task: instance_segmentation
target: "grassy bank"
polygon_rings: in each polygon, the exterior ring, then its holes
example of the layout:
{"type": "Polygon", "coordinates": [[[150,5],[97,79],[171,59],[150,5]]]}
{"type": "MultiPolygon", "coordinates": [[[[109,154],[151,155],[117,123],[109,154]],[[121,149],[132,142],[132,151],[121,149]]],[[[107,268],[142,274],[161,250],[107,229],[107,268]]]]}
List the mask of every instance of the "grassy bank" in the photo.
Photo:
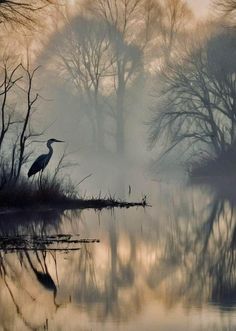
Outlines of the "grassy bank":
{"type": "Polygon", "coordinates": [[[44,177],[40,185],[38,182],[32,182],[25,178],[21,178],[17,183],[8,184],[0,190],[0,208],[3,211],[7,209],[41,209],[56,208],[65,210],[66,209],[76,209],[93,208],[97,209],[118,207],[127,208],[134,206],[141,206],[145,207],[147,203],[145,198],[138,202],[126,202],[112,197],[108,197],[100,198],[102,197],[81,198],[72,184],[60,179],[51,179],[48,177],[44,177]]]}

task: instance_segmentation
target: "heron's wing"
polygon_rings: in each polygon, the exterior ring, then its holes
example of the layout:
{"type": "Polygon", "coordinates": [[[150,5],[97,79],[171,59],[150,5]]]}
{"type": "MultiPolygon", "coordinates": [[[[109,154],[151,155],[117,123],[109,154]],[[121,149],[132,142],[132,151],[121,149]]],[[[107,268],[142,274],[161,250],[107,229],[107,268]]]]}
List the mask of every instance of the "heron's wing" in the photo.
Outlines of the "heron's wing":
{"type": "Polygon", "coordinates": [[[48,155],[49,154],[42,154],[36,159],[30,168],[28,172],[28,177],[29,177],[44,169],[48,163],[50,158],[48,155]]]}

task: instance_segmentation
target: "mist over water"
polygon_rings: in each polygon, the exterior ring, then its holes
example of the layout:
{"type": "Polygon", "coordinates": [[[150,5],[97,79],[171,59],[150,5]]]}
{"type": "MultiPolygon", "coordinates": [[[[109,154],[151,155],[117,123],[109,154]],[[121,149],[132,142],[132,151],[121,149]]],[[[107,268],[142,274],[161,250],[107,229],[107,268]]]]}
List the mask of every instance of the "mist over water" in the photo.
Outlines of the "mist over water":
{"type": "Polygon", "coordinates": [[[60,242],[29,251],[23,246],[23,250],[13,251],[1,241],[1,300],[5,303],[1,307],[2,325],[11,325],[12,330],[35,328],[78,330],[117,330],[121,327],[125,330],[141,330],[145,327],[149,330],[233,330],[236,325],[234,285],[235,280],[234,271],[231,267],[235,257],[234,208],[226,201],[218,200],[209,189],[187,187],[182,184],[168,185],[163,183],[156,186],[152,193],[152,208],[107,211],[97,212],[87,210],[79,212],[65,211],[62,215],[53,213],[11,214],[7,216],[8,222],[3,218],[0,223],[1,235],[17,236],[19,242],[23,235],[46,239],[56,235],[64,234],[73,238],[99,239],[99,243],[66,243],[60,242]],[[65,251],[52,251],[64,247],[65,251]],[[75,251],[66,249],[79,248],[75,251]],[[39,277],[44,273],[44,278],[39,277]]]}

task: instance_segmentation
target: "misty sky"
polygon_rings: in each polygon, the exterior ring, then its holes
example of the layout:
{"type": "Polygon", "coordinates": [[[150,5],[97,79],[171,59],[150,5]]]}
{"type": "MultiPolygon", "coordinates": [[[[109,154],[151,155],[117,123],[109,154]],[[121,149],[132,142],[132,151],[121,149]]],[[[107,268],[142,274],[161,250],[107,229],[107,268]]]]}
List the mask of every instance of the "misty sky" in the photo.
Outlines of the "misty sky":
{"type": "Polygon", "coordinates": [[[209,0],[187,0],[187,1],[191,6],[197,16],[199,15],[200,16],[206,14],[209,9],[209,6],[211,1],[209,0]]]}

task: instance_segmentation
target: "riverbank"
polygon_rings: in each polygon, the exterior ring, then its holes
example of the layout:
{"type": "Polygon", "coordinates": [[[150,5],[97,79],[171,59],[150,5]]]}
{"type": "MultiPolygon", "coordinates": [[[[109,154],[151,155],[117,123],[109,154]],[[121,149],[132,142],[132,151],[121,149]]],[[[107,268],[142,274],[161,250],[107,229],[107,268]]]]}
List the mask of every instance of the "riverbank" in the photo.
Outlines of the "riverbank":
{"type": "Polygon", "coordinates": [[[7,185],[0,190],[0,214],[6,211],[23,210],[47,210],[56,209],[60,210],[77,209],[85,209],[89,208],[98,209],[119,207],[120,208],[127,208],[137,206],[145,207],[147,204],[146,197],[143,197],[140,201],[130,202],[119,199],[114,196],[96,197],[87,197],[85,196],[81,197],[79,193],[72,184],[69,184],[62,180],[58,180],[46,178],[40,184],[27,181],[24,178],[18,182],[11,185],[7,185]]]}
{"type": "Polygon", "coordinates": [[[69,199],[65,198],[58,201],[54,201],[52,202],[48,201],[40,202],[35,202],[22,205],[16,204],[7,204],[0,206],[0,215],[9,213],[13,213],[23,211],[42,211],[59,210],[57,211],[65,210],[88,209],[93,209],[100,210],[106,208],[124,208],[139,207],[137,206],[144,207],[149,206],[145,198],[140,201],[136,202],[129,202],[108,198],[100,199],[102,198],[80,199],[69,199]]]}

